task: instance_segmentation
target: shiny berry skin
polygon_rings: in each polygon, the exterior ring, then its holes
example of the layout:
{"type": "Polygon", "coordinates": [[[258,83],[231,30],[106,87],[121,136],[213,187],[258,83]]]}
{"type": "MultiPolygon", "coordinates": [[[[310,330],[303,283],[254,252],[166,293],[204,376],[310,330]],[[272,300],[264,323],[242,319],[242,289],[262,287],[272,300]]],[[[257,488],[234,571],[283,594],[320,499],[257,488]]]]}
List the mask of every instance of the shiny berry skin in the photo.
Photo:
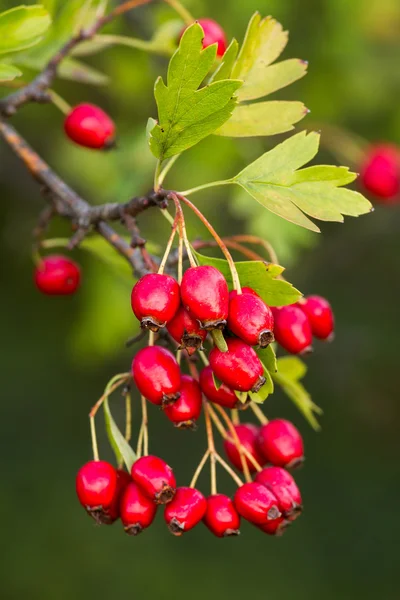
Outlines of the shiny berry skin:
{"type": "Polygon", "coordinates": [[[284,517],[293,520],[299,516],[302,510],[302,498],[298,487],[293,477],[285,469],[278,467],[267,467],[257,474],[255,481],[267,487],[276,497],[278,501],[278,507],[284,517]]]}
{"type": "Polygon", "coordinates": [[[226,323],[228,317],[229,301],[229,292],[227,284],[221,272],[211,266],[200,266],[198,267],[192,267],[186,270],[183,276],[181,284],[181,296],[183,305],[193,318],[197,319],[201,324],[202,328],[207,330],[218,329],[223,329],[226,323]]]}
{"type": "Polygon", "coordinates": [[[236,396],[233,390],[226,385],[222,383],[218,389],[215,386],[211,365],[203,368],[200,374],[199,381],[202,391],[209,401],[224,407],[231,408],[239,408],[244,406],[236,396]]]}
{"type": "Polygon", "coordinates": [[[169,528],[170,532],[176,536],[180,536],[194,527],[202,520],[206,512],[207,506],[207,501],[201,492],[196,489],[188,487],[181,487],[176,490],[175,498],[165,507],[164,516],[165,520],[169,528]]]}
{"type": "Polygon", "coordinates": [[[373,194],[384,203],[389,203],[397,198],[400,192],[400,150],[396,146],[388,144],[383,144],[371,147],[364,160],[360,168],[361,174],[360,176],[363,187],[369,192],[373,194]]]}
{"type": "MultiPolygon", "coordinates": [[[[240,442],[256,461],[258,464],[263,465],[265,461],[263,455],[258,451],[257,442],[259,431],[259,427],[250,423],[235,425],[236,433],[240,442]]],[[[238,470],[243,471],[242,463],[239,451],[236,446],[234,436],[229,432],[229,437],[224,442],[224,449],[227,456],[230,461],[238,470]]],[[[251,473],[257,470],[253,463],[245,455],[244,459],[251,473]]]]}
{"type": "Polygon", "coordinates": [[[272,463],[274,466],[287,467],[287,468],[296,467],[304,461],[304,448],[302,436],[295,426],[289,421],[282,419],[275,419],[264,425],[260,429],[258,437],[258,447],[266,462],[272,463]]]}
{"type": "Polygon", "coordinates": [[[281,514],[278,508],[278,501],[274,494],[264,486],[256,482],[252,482],[244,484],[237,489],[234,498],[234,503],[237,510],[242,517],[254,524],[261,525],[265,523],[279,518],[281,514]]]}
{"type": "Polygon", "coordinates": [[[273,329],[274,325],[274,318],[271,310],[259,296],[244,292],[241,294],[230,295],[228,325],[230,331],[250,346],[259,346],[263,348],[267,346],[274,341],[273,329]]]}
{"type": "Polygon", "coordinates": [[[65,131],[68,137],[77,144],[85,147],[97,149],[108,148],[113,146],[115,139],[115,125],[109,116],[100,108],[92,104],[87,103],[78,105],[72,109],[65,119],[64,126],[65,131]]]}
{"type": "Polygon", "coordinates": [[[180,397],[177,401],[170,405],[165,407],[164,411],[169,420],[171,420],[177,428],[186,429],[196,429],[196,422],[200,415],[202,406],[202,395],[200,387],[197,381],[189,375],[183,375],[181,379],[180,397]]]}
{"type": "MultiPolygon", "coordinates": [[[[242,294],[250,294],[256,297],[260,298],[260,297],[257,292],[253,289],[249,287],[242,287],[242,294]]],[[[235,290],[231,290],[229,294],[229,300],[231,300],[237,296],[238,294],[239,293],[235,290]]]]}
{"type": "Polygon", "coordinates": [[[334,318],[331,306],[327,300],[320,296],[315,295],[306,297],[298,302],[298,306],[307,316],[311,327],[312,333],[316,338],[323,340],[331,340],[334,335],[334,318]]]}
{"type": "Polygon", "coordinates": [[[228,352],[222,352],[215,346],[209,354],[209,359],[211,367],[217,378],[234,390],[243,391],[258,391],[265,382],[263,375],[263,367],[254,349],[240,340],[235,338],[231,338],[226,340],[228,348],[228,352]]]}
{"type": "Polygon", "coordinates": [[[240,516],[235,507],[234,503],[228,496],[221,494],[217,494],[207,497],[207,509],[203,521],[210,531],[217,537],[223,537],[236,536],[240,534],[240,516]]]}
{"type": "Polygon", "coordinates": [[[132,373],[135,383],[141,394],[149,400],[153,404],[165,406],[179,399],[181,379],[180,368],[173,354],[168,350],[158,346],[149,346],[140,350],[133,359],[132,366],[132,373]]]}
{"type": "Polygon", "coordinates": [[[111,523],[118,519],[120,515],[120,502],[123,494],[128,484],[132,482],[132,480],[129,473],[121,469],[117,469],[117,484],[115,493],[111,504],[107,512],[109,518],[109,522],[111,523]]]}
{"type": "Polygon", "coordinates": [[[142,491],[141,487],[131,481],[123,493],[120,504],[120,516],[124,529],[127,534],[136,536],[146,528],[150,526],[154,519],[157,509],[157,505],[142,491]]]}
{"type": "Polygon", "coordinates": [[[312,332],[310,323],[307,316],[298,306],[291,305],[273,309],[274,319],[274,333],[275,339],[284,349],[293,354],[299,354],[311,351],[312,337],[312,332]]]}
{"type": "Polygon", "coordinates": [[[131,303],[132,309],[135,315],[141,323],[141,327],[156,332],[174,318],[180,305],[180,290],[179,285],[175,279],[168,275],[153,273],[149,273],[140,278],[133,288],[131,296],[131,303]]]}
{"type": "MultiPolygon", "coordinates": [[[[203,48],[206,48],[211,45],[217,43],[217,56],[222,58],[227,48],[227,40],[224,31],[218,23],[211,19],[203,18],[196,21],[201,25],[204,33],[203,43],[203,48]]],[[[181,38],[186,28],[184,28],[180,35],[181,38]]]]}
{"type": "Polygon", "coordinates": [[[157,504],[165,504],[171,501],[175,494],[176,488],[176,480],[172,468],[164,461],[160,458],[155,456],[150,455],[139,458],[133,465],[131,471],[132,478],[146,495],[150,498],[157,504]]]}
{"type": "Polygon", "coordinates": [[[66,257],[58,255],[50,255],[43,258],[41,262],[35,269],[34,278],[35,283],[38,290],[47,295],[69,295],[75,293],[80,284],[81,274],[79,266],[73,261],[66,257]]]}
{"type": "Polygon", "coordinates": [[[97,461],[93,460],[82,466],[78,472],[76,478],[76,490],[79,501],[87,511],[98,523],[109,522],[106,516],[108,510],[112,504],[117,488],[117,473],[114,467],[109,463],[105,461],[97,461]]]}
{"type": "Polygon", "coordinates": [[[190,356],[194,354],[197,349],[201,349],[204,342],[207,336],[207,331],[201,328],[201,327],[197,320],[193,318],[185,308],[181,306],[172,320],[167,323],[167,330],[172,337],[180,346],[182,348],[186,349],[190,356]]]}

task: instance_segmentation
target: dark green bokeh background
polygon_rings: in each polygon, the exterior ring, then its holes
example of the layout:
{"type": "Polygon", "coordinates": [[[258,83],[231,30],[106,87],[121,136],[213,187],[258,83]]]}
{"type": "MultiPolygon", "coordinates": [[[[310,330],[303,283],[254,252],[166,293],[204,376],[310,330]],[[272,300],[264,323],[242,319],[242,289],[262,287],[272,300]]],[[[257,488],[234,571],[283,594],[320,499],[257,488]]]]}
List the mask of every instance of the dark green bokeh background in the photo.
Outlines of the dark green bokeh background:
{"type": "MultiPolygon", "coordinates": [[[[71,299],[41,297],[32,286],[31,231],[42,202],[38,189],[16,159],[2,143],[0,162],[1,188],[1,323],[2,359],[0,438],[1,484],[0,501],[1,527],[0,596],[6,600],[91,600],[97,598],[159,598],[163,599],[244,598],[284,600],[398,598],[396,563],[400,532],[399,502],[398,301],[400,207],[377,207],[374,214],[340,224],[323,226],[323,235],[298,239],[305,248],[296,247],[297,231],[282,229],[282,255],[291,281],[305,293],[319,292],[331,299],[338,322],[335,344],[317,346],[305,383],[324,412],[321,434],[315,434],[284,397],[278,394],[268,401],[268,414],[291,417],[304,433],[308,460],[298,477],[304,497],[305,515],[280,539],[268,538],[244,523],[240,539],[216,540],[202,525],[180,540],[168,535],[160,513],[154,526],[135,540],[124,535],[119,526],[97,529],[75,501],[74,473],[91,456],[87,412],[112,374],[126,369],[133,353],[121,343],[133,332],[134,322],[129,305],[129,287],[94,258],[78,251],[75,256],[83,264],[84,282],[81,291],[71,299]]],[[[312,110],[309,121],[343,125],[371,140],[400,141],[400,113],[399,109],[400,7],[398,0],[255,0],[222,2],[195,0],[186,3],[196,16],[208,15],[222,22],[229,34],[240,38],[254,9],[276,16],[292,33],[285,57],[298,56],[310,61],[309,75],[279,96],[303,100],[312,110]]],[[[75,147],[63,138],[61,114],[51,107],[25,107],[13,121],[29,140],[66,179],[92,201],[123,200],[150,188],[153,162],[145,150],[143,129],[148,116],[155,116],[151,83],[165,68],[165,61],[129,49],[113,48],[88,61],[112,76],[113,85],[95,89],[72,83],[59,83],[55,88],[71,103],[89,99],[107,108],[118,124],[120,145],[114,154],[99,154],[75,147]]],[[[261,140],[234,142],[212,138],[205,141],[183,158],[167,183],[180,189],[233,173],[272,142],[261,140]]],[[[179,480],[186,483],[202,451],[205,437],[201,426],[196,434],[174,431],[156,410],[151,410],[151,450],[162,454],[175,467],[179,480]]],[[[234,198],[226,188],[194,198],[222,233],[240,233],[259,209],[251,199],[234,198]]],[[[159,7],[143,9],[113,28],[118,32],[146,37],[154,28],[154,19],[171,13],[159,7]]],[[[162,218],[151,212],[139,220],[147,237],[161,243],[167,234],[162,218]]],[[[267,217],[256,225],[267,240],[278,224],[267,217]]],[[[192,236],[205,234],[191,218],[189,228],[192,236]]],[[[56,224],[53,234],[67,233],[62,224],[56,224]]],[[[202,487],[206,493],[209,479],[203,478],[202,487]]],[[[321,160],[334,160],[327,151],[321,160]]],[[[229,489],[230,483],[221,478],[221,485],[229,489]]]]}

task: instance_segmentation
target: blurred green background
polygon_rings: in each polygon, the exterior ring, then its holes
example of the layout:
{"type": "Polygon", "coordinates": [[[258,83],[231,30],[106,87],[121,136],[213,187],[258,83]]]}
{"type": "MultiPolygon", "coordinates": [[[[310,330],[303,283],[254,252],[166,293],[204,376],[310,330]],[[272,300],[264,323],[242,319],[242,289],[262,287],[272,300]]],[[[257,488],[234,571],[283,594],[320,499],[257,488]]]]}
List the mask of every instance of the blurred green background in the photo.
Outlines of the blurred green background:
{"type": "MultiPolygon", "coordinates": [[[[305,382],[315,401],[323,408],[322,432],[316,435],[285,398],[277,394],[267,402],[267,415],[292,418],[305,435],[307,464],[297,475],[304,497],[305,513],[281,539],[268,538],[244,522],[240,539],[217,540],[202,525],[182,539],[174,539],[165,528],[160,510],[156,524],[135,540],[123,534],[120,526],[97,528],[76,502],[74,486],[75,472],[91,455],[87,414],[111,375],[128,368],[134,350],[124,348],[124,340],[134,333],[135,324],[129,305],[130,284],[90,255],[78,250],[73,256],[83,264],[84,282],[78,294],[71,298],[41,297],[32,284],[31,231],[43,202],[37,187],[3,142],[0,146],[1,292],[0,296],[2,353],[0,440],[1,482],[0,502],[1,528],[0,597],[9,600],[89,600],[110,597],[178,599],[243,598],[285,600],[398,598],[396,559],[399,547],[400,521],[398,362],[398,281],[400,265],[400,206],[378,206],[372,215],[322,227],[323,235],[309,234],[267,215],[250,197],[242,198],[225,187],[193,197],[221,233],[252,232],[274,240],[289,280],[306,293],[320,293],[332,301],[338,323],[335,344],[316,346],[305,382]]],[[[280,93],[278,97],[303,100],[312,112],[300,126],[341,125],[370,140],[400,141],[400,5],[398,0],[232,0],[228,3],[209,0],[187,0],[186,5],[197,17],[208,16],[220,21],[229,35],[241,39],[252,11],[275,15],[291,33],[285,56],[309,59],[309,76],[280,93]]],[[[119,148],[113,153],[97,153],[75,147],[63,137],[61,114],[54,107],[28,106],[12,122],[44,157],[91,202],[122,201],[150,189],[154,162],[145,145],[144,130],[147,118],[156,114],[151,90],[156,76],[165,72],[166,60],[128,48],[114,47],[86,59],[88,64],[109,75],[111,83],[96,87],[61,80],[54,88],[71,103],[94,101],[109,111],[119,127],[119,148]]],[[[166,185],[181,189],[232,174],[277,140],[229,140],[210,137],[181,158],[166,185]]],[[[203,426],[195,433],[175,431],[156,410],[151,410],[151,451],[163,455],[175,468],[180,482],[186,483],[205,446],[203,426]]],[[[162,19],[175,18],[171,10],[159,4],[136,11],[112,26],[111,31],[147,38],[162,19]]],[[[165,221],[150,211],[139,219],[144,235],[160,245],[168,235],[165,221]]],[[[204,235],[203,229],[188,215],[190,236],[204,235]]],[[[319,157],[322,162],[333,160],[328,141],[319,157]]],[[[56,222],[50,234],[66,234],[65,224],[56,222]]],[[[122,416],[122,405],[117,396],[112,403],[117,416],[122,416]]],[[[229,490],[231,484],[222,475],[220,487],[229,490]]],[[[102,455],[110,457],[102,434],[102,455]]],[[[208,476],[203,477],[201,487],[208,493],[208,476]]],[[[138,424],[139,410],[135,405],[134,422],[138,424]]],[[[2,2],[2,8],[18,4],[2,2]]]]}

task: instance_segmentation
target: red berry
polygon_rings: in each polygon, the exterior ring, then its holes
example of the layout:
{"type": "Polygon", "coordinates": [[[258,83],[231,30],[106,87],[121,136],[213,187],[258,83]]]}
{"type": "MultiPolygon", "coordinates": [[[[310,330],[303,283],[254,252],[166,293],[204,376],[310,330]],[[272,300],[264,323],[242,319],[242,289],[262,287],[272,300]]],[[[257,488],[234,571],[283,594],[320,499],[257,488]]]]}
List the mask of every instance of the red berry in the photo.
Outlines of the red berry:
{"type": "Polygon", "coordinates": [[[80,283],[81,275],[79,266],[67,257],[56,255],[49,255],[42,260],[35,270],[34,277],[35,283],[38,289],[43,293],[49,295],[69,295],[74,293],[77,289],[80,283]]]}
{"type": "Polygon", "coordinates": [[[154,519],[157,510],[157,506],[142,490],[137,484],[131,481],[125,490],[120,502],[120,516],[126,533],[130,535],[138,535],[144,529],[150,526],[154,519]]]}
{"type": "MultiPolygon", "coordinates": [[[[259,427],[250,423],[235,425],[235,430],[240,442],[244,447],[259,464],[264,464],[264,459],[257,447],[257,440],[259,432],[259,427]]],[[[224,449],[230,461],[238,470],[243,471],[242,463],[239,451],[235,443],[235,440],[232,434],[229,434],[230,437],[224,441],[224,449]]],[[[255,472],[257,469],[251,461],[246,456],[244,459],[247,464],[250,472],[255,472]]]]}
{"type": "Polygon", "coordinates": [[[115,132],[115,125],[108,115],[100,108],[91,104],[86,103],[75,106],[67,116],[64,123],[64,128],[67,135],[71,140],[80,145],[85,147],[98,149],[110,147],[114,144],[115,132]]]}
{"type": "Polygon", "coordinates": [[[311,351],[312,337],[312,332],[310,323],[307,316],[298,306],[292,305],[273,309],[274,319],[274,333],[275,339],[284,349],[293,354],[305,353],[311,351]]]}
{"type": "MultiPolygon", "coordinates": [[[[253,289],[249,287],[242,287],[242,294],[250,294],[256,297],[260,298],[260,297],[257,292],[253,289]]],[[[239,293],[235,290],[231,290],[229,294],[229,300],[231,300],[237,296],[238,294],[239,293]]]]}
{"type": "Polygon", "coordinates": [[[289,521],[283,517],[274,520],[257,526],[260,530],[269,535],[282,536],[285,531],[290,524],[290,521],[289,521]]]}
{"type": "Polygon", "coordinates": [[[318,338],[324,340],[329,340],[333,338],[334,332],[334,318],[332,309],[328,301],[322,297],[314,295],[301,299],[298,303],[299,308],[307,315],[313,335],[318,338]]]}
{"type": "Polygon", "coordinates": [[[85,508],[90,516],[92,516],[98,523],[109,522],[107,512],[112,504],[117,488],[117,474],[115,469],[112,465],[105,461],[97,461],[93,460],[82,466],[78,472],[76,478],[76,490],[79,501],[85,508]]]}
{"type": "Polygon", "coordinates": [[[180,305],[180,290],[177,281],[171,276],[162,274],[152,273],[144,276],[137,282],[133,288],[131,296],[131,303],[132,309],[135,315],[141,323],[141,327],[156,332],[167,323],[172,320],[177,312],[180,305]]]}
{"type": "Polygon", "coordinates": [[[118,519],[120,515],[120,502],[123,494],[128,484],[132,482],[130,475],[125,471],[121,469],[117,469],[117,484],[115,493],[111,504],[107,512],[111,523],[118,519]]]}
{"type": "Polygon", "coordinates": [[[133,359],[132,366],[132,375],[137,386],[141,394],[154,404],[159,405],[167,405],[177,400],[179,396],[181,377],[179,366],[173,354],[168,350],[158,346],[149,346],[140,350],[133,359]]]}
{"type": "Polygon", "coordinates": [[[281,515],[278,506],[278,501],[274,494],[264,486],[256,482],[244,483],[237,490],[234,497],[234,503],[237,510],[242,517],[251,522],[258,525],[264,524],[268,521],[272,521],[278,519],[281,515]]]}
{"type": "Polygon", "coordinates": [[[179,344],[181,348],[185,348],[190,356],[198,349],[200,349],[207,336],[207,331],[201,328],[199,324],[189,313],[185,308],[181,306],[172,320],[167,323],[167,330],[174,340],[179,344]]]}
{"type": "Polygon", "coordinates": [[[211,367],[218,379],[233,389],[241,391],[258,391],[265,382],[263,375],[263,368],[262,364],[253,348],[240,340],[235,338],[227,339],[228,352],[222,352],[215,346],[209,354],[209,359],[211,367]]]}
{"type": "Polygon", "coordinates": [[[194,429],[196,426],[196,422],[200,415],[202,406],[202,395],[200,387],[197,381],[189,375],[183,375],[181,379],[181,386],[179,399],[171,405],[165,407],[164,411],[167,417],[173,422],[176,427],[184,429],[194,429]]]}
{"type": "Polygon", "coordinates": [[[221,272],[211,266],[190,267],[184,274],[181,284],[181,292],[182,302],[193,318],[197,319],[201,324],[202,328],[207,330],[218,329],[223,329],[228,318],[229,298],[228,286],[221,272]]]}
{"type": "Polygon", "coordinates": [[[206,512],[207,506],[207,501],[201,492],[195,489],[188,487],[181,487],[176,490],[174,498],[165,508],[164,517],[171,533],[177,536],[181,536],[184,532],[188,531],[197,525],[203,518],[206,512]]]}
{"type": "MultiPolygon", "coordinates": [[[[227,42],[224,30],[221,27],[218,23],[211,19],[203,18],[205,19],[198,19],[197,21],[201,26],[203,30],[204,34],[203,41],[203,48],[206,48],[211,45],[217,43],[217,56],[222,57],[226,50],[227,46],[227,42]]],[[[181,38],[186,29],[186,26],[180,34],[180,38],[181,38]]]]}
{"type": "Polygon", "coordinates": [[[237,511],[232,500],[228,496],[221,494],[217,494],[207,497],[207,507],[204,519],[205,524],[215,536],[220,537],[236,536],[240,534],[240,516],[237,511]]]}
{"type": "Polygon", "coordinates": [[[215,386],[212,370],[210,366],[206,366],[200,373],[199,381],[202,391],[209,401],[222,406],[233,409],[234,408],[239,408],[244,406],[236,396],[233,390],[223,383],[222,383],[218,389],[215,386]]]}
{"type": "Polygon", "coordinates": [[[384,202],[393,201],[400,192],[400,150],[396,146],[388,144],[381,144],[383,145],[372,146],[366,156],[360,170],[362,183],[365,189],[384,202]]]}
{"type": "Polygon", "coordinates": [[[165,504],[171,501],[174,496],[176,489],[176,480],[172,468],[164,461],[158,457],[149,455],[139,458],[133,465],[131,471],[132,478],[140,487],[146,495],[152,499],[157,504],[165,504]]]}
{"type": "Polygon", "coordinates": [[[269,462],[276,466],[291,468],[300,465],[304,460],[304,447],[301,434],[291,422],[281,419],[275,419],[264,425],[260,429],[258,437],[258,448],[264,457],[266,462],[269,462]]]}
{"type": "Polygon", "coordinates": [[[302,500],[300,492],[294,479],[285,469],[278,467],[267,467],[258,473],[255,480],[269,489],[276,497],[278,501],[278,507],[284,516],[292,520],[298,517],[302,510],[302,500]]]}
{"type": "Polygon", "coordinates": [[[244,292],[241,294],[230,295],[229,309],[228,326],[232,333],[251,346],[258,345],[263,348],[267,346],[274,341],[273,329],[274,323],[273,315],[271,310],[258,295],[244,292]]]}

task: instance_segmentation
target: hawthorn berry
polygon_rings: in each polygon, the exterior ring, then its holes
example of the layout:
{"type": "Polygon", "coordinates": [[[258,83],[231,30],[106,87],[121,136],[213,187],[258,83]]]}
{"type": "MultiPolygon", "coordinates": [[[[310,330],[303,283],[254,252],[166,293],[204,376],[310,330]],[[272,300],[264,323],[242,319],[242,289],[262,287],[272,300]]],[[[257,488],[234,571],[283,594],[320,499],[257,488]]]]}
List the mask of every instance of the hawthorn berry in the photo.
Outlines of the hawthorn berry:
{"type": "Polygon", "coordinates": [[[196,426],[196,422],[200,415],[202,406],[202,393],[198,382],[192,377],[184,374],[181,379],[180,397],[177,401],[170,405],[165,407],[164,411],[169,420],[173,422],[176,427],[184,429],[194,429],[196,426]]]}
{"type": "Polygon", "coordinates": [[[290,305],[273,309],[274,319],[274,333],[275,339],[284,349],[293,354],[299,354],[311,351],[312,337],[311,325],[307,316],[297,305],[290,305]]]}
{"type": "Polygon", "coordinates": [[[183,306],[181,306],[172,320],[167,323],[167,330],[174,340],[179,344],[181,349],[186,349],[189,355],[193,355],[196,350],[202,348],[202,345],[207,336],[207,331],[201,328],[200,324],[195,320],[183,306]]]}
{"type": "Polygon", "coordinates": [[[258,447],[266,462],[270,462],[272,465],[290,468],[296,467],[304,461],[304,448],[302,436],[295,426],[289,421],[282,419],[275,419],[262,426],[259,431],[258,438],[258,447]]]}
{"type": "Polygon", "coordinates": [[[244,518],[254,524],[259,525],[266,523],[268,521],[273,521],[277,519],[281,516],[278,506],[278,502],[276,497],[269,489],[257,482],[250,482],[244,484],[237,489],[234,498],[234,504],[239,514],[244,518]]]}
{"type": "Polygon", "coordinates": [[[383,202],[390,202],[396,199],[400,192],[400,151],[398,147],[388,144],[382,144],[380,145],[372,146],[366,156],[360,169],[361,173],[361,180],[363,187],[374,195],[383,202]]]}
{"type": "Polygon", "coordinates": [[[88,462],[79,469],[76,478],[76,490],[79,501],[89,514],[99,523],[110,523],[108,512],[112,504],[117,488],[117,473],[114,467],[108,462],[99,460],[94,460],[88,462]]]}
{"type": "Polygon", "coordinates": [[[140,322],[142,327],[150,330],[156,332],[174,318],[180,305],[180,292],[179,285],[175,279],[169,275],[154,273],[149,273],[140,278],[133,288],[131,296],[131,304],[133,312],[140,322]]]}
{"type": "MultiPolygon", "coordinates": [[[[222,28],[218,23],[211,19],[204,18],[196,20],[201,26],[204,32],[203,43],[203,48],[206,48],[211,45],[217,43],[217,56],[222,57],[226,51],[227,45],[227,41],[224,30],[222,28]]],[[[186,29],[186,27],[181,31],[180,38],[186,29]]]]}
{"type": "Polygon", "coordinates": [[[172,468],[164,461],[160,458],[155,456],[150,455],[141,457],[132,465],[131,474],[132,478],[148,497],[152,499],[157,504],[165,504],[171,501],[175,494],[176,488],[176,480],[172,468]]]}
{"type": "Polygon", "coordinates": [[[176,489],[176,493],[172,501],[166,505],[164,512],[164,517],[171,533],[176,536],[180,536],[194,527],[202,520],[206,512],[207,506],[207,501],[201,492],[196,489],[188,487],[181,487],[176,489]]]}
{"type": "Polygon", "coordinates": [[[157,510],[157,506],[143,491],[139,485],[131,481],[126,488],[122,496],[120,504],[120,516],[124,529],[127,534],[136,536],[146,528],[150,526],[154,519],[157,510]]]}
{"type": "Polygon", "coordinates": [[[258,529],[269,535],[277,536],[278,537],[283,535],[290,523],[291,522],[283,517],[279,518],[268,522],[261,525],[257,525],[258,529]]]}
{"type": "Polygon", "coordinates": [[[128,484],[132,482],[130,475],[122,469],[116,469],[117,477],[117,484],[115,493],[111,504],[107,512],[109,518],[111,523],[118,519],[120,515],[120,502],[123,494],[128,484]]]}
{"type": "Polygon", "coordinates": [[[235,507],[234,503],[228,496],[221,494],[216,494],[208,497],[206,512],[203,521],[210,531],[217,537],[223,537],[236,536],[240,534],[240,516],[235,507]]]}
{"type": "Polygon", "coordinates": [[[222,352],[215,346],[209,354],[209,359],[211,367],[217,378],[234,390],[243,391],[251,391],[255,392],[259,390],[265,382],[262,364],[253,348],[237,338],[231,338],[226,340],[228,348],[228,352],[222,352]]]}
{"type": "Polygon", "coordinates": [[[274,323],[273,315],[271,310],[258,295],[243,291],[242,294],[230,294],[228,325],[230,331],[250,346],[254,346],[258,345],[263,348],[267,346],[274,341],[273,329],[274,323]]]}
{"type": "MultiPolygon", "coordinates": [[[[258,449],[257,442],[259,431],[259,427],[251,423],[235,425],[235,431],[239,441],[255,460],[259,464],[264,464],[264,458],[258,449]]],[[[233,435],[229,432],[229,437],[224,442],[224,449],[227,456],[230,461],[238,470],[243,471],[243,467],[240,454],[235,442],[233,435]]],[[[258,469],[248,457],[244,456],[244,460],[248,467],[250,472],[254,472],[258,469]]]]}
{"type": "Polygon", "coordinates": [[[215,386],[212,369],[211,366],[207,366],[200,371],[199,381],[202,391],[209,401],[224,407],[231,408],[240,408],[245,406],[237,397],[232,389],[222,382],[218,390],[215,386]]]}
{"type": "Polygon", "coordinates": [[[77,144],[85,147],[99,149],[113,147],[115,140],[115,125],[111,118],[100,108],[92,104],[86,103],[82,103],[73,108],[67,116],[64,123],[64,128],[68,137],[77,144]]]}
{"type": "MultiPolygon", "coordinates": [[[[260,297],[256,291],[252,288],[248,287],[242,287],[242,294],[250,294],[259,298],[261,298],[260,297]]],[[[239,295],[237,291],[238,290],[231,290],[229,294],[229,301],[238,295],[239,295]]]]}
{"type": "Polygon", "coordinates": [[[298,487],[293,477],[285,469],[278,467],[267,467],[257,474],[255,481],[267,487],[276,497],[278,501],[278,508],[287,519],[293,520],[299,516],[302,510],[302,498],[298,487]]]}
{"type": "Polygon", "coordinates": [[[315,295],[306,297],[298,302],[299,308],[307,315],[313,335],[318,338],[324,340],[331,340],[334,335],[334,318],[331,306],[327,300],[320,296],[315,295]]]}
{"type": "Polygon", "coordinates": [[[37,289],[46,295],[69,295],[75,293],[80,283],[81,275],[79,266],[73,261],[67,257],[59,255],[50,255],[43,258],[40,263],[36,268],[34,274],[34,279],[37,289]]]}
{"type": "Polygon", "coordinates": [[[179,398],[180,393],[181,377],[179,365],[171,352],[164,348],[157,346],[149,346],[140,350],[133,359],[132,366],[132,375],[137,386],[141,394],[149,400],[153,404],[165,406],[174,402],[179,398]]]}
{"type": "Polygon", "coordinates": [[[211,266],[199,266],[187,269],[183,276],[181,284],[181,293],[182,303],[191,316],[199,321],[203,329],[209,330],[216,329],[224,329],[228,317],[229,303],[229,292],[227,284],[221,272],[217,269],[211,266]]]}

